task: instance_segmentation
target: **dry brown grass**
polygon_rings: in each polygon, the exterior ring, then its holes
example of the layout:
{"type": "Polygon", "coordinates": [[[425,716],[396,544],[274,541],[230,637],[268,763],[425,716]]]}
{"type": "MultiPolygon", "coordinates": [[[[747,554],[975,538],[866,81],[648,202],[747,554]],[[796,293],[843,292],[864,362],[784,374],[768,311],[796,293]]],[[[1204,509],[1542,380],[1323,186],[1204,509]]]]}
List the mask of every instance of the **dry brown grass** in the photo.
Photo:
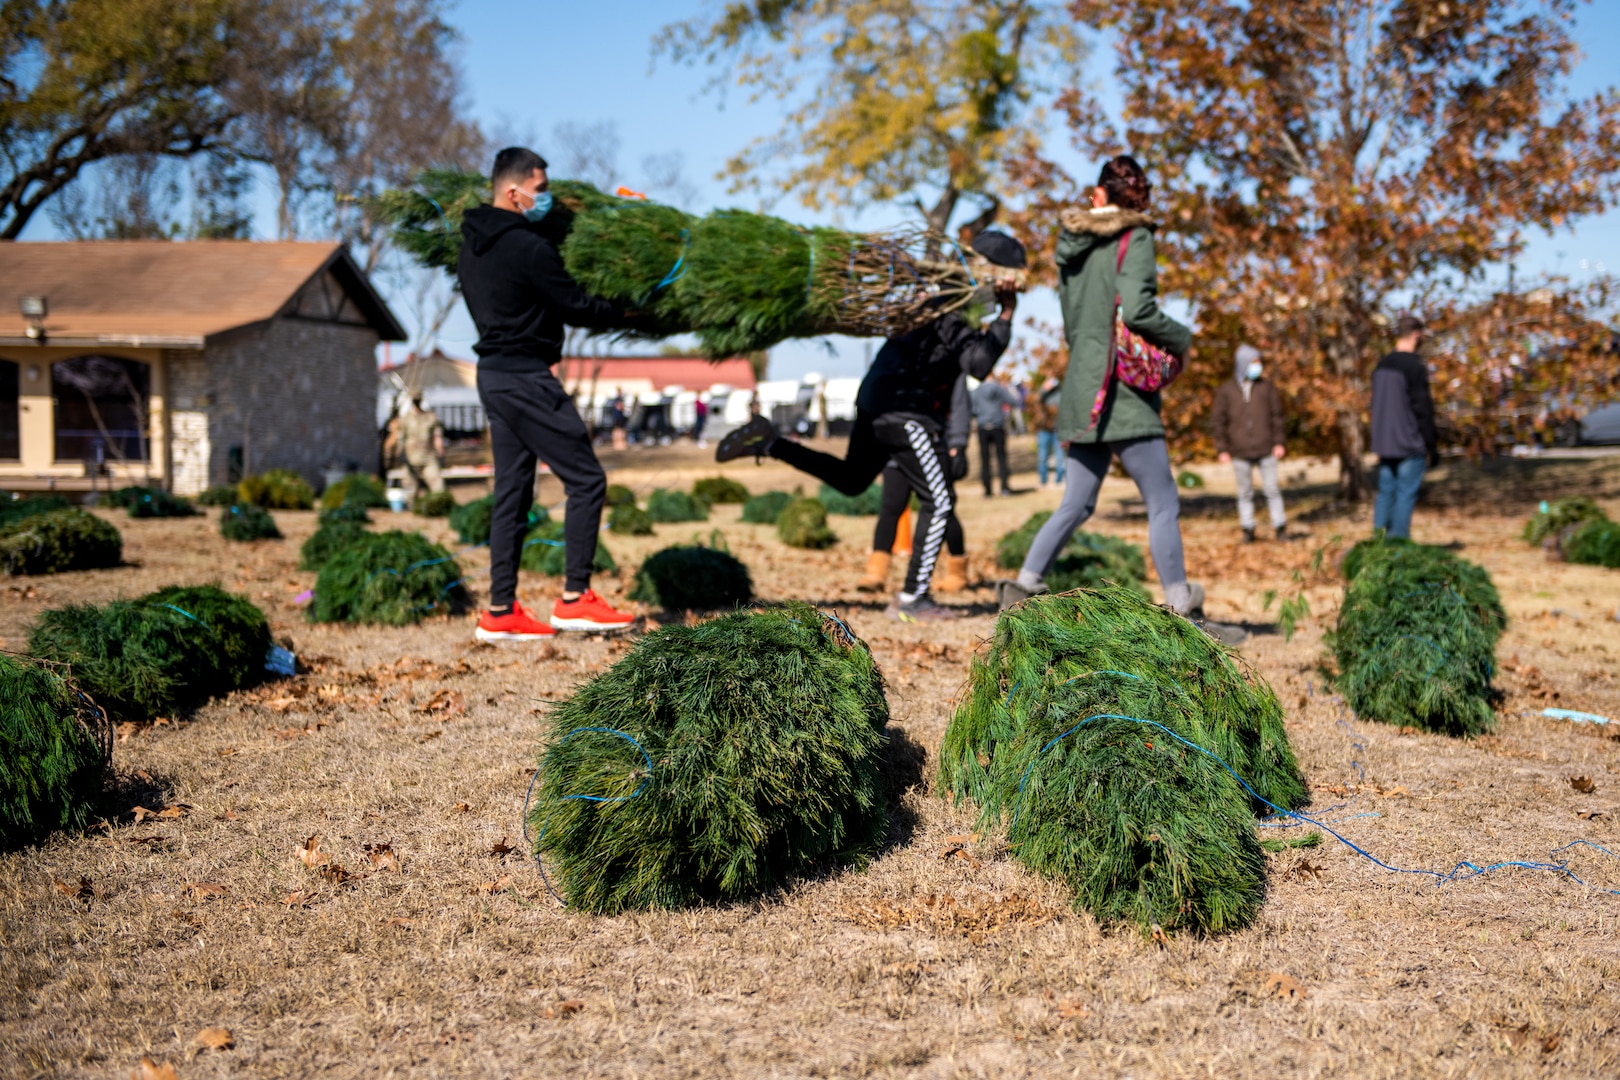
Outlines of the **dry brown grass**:
{"type": "MultiPolygon", "coordinates": [[[[279,513],[287,541],[227,546],[205,521],[118,521],[132,567],[0,583],[0,647],[20,648],[32,616],[45,606],[215,578],[258,599],[312,669],[163,724],[123,729],[115,753],[120,799],[105,828],[0,857],[0,1075],[127,1077],[145,1055],[186,1077],[352,1075],[596,1077],[1450,1076],[1613,1075],[1620,1070],[1620,900],[1547,874],[1511,871],[1444,887],[1382,871],[1337,845],[1272,856],[1271,895],[1255,928],[1218,939],[1157,942],[1099,927],[973,831],[973,816],[915,788],[907,793],[893,843],[869,870],[807,881],[753,904],[602,919],[559,910],[525,858],[519,819],[542,710],[613,660],[624,644],[569,636],[537,648],[473,647],[470,618],[410,629],[308,627],[290,602],[313,578],[294,569],[312,514],[279,513]]],[[[1302,571],[1314,615],[1292,642],[1260,632],[1244,650],[1284,698],[1297,751],[1323,806],[1355,799],[1345,831],[1396,865],[1448,869],[1461,859],[1537,858],[1579,836],[1615,847],[1620,745],[1601,730],[1541,719],[1545,703],[1620,716],[1616,573],[1552,563],[1516,539],[1530,488],[1507,500],[1489,493],[1419,511],[1418,538],[1457,541],[1495,575],[1513,622],[1502,648],[1500,733],[1470,743],[1359,722],[1359,756],[1315,670],[1339,590],[1331,577],[1307,573],[1313,547],[1369,525],[1318,506],[1309,542],[1238,547],[1231,513],[1188,516],[1186,534],[1194,576],[1210,584],[1210,612],[1264,625],[1261,595],[1302,571]]],[[[725,506],[708,525],[660,526],[658,538],[607,538],[627,568],[661,545],[719,529],[768,597],[802,596],[846,610],[885,666],[896,728],[932,752],[973,647],[992,627],[988,588],[955,598],[976,613],[957,625],[919,629],[890,624],[854,593],[871,519],[832,519],[844,542],[827,552],[792,552],[725,506]]],[[[984,501],[970,481],[962,503],[976,573],[988,578],[993,540],[1056,493],[984,501]]],[[[718,470],[687,453],[621,454],[614,479],[679,487],[718,470]]],[[[1128,481],[1109,481],[1096,527],[1145,540],[1128,481]]],[[[781,468],[744,463],[724,470],[758,490],[804,482],[781,468]]],[[[1562,471],[1558,483],[1615,494],[1602,464],[1562,471]]],[[[1589,879],[1620,888],[1620,865],[1583,853],[1573,863],[1589,879]]],[[[1312,466],[1297,495],[1324,491],[1331,474],[1312,466]]],[[[1230,477],[1210,467],[1212,501],[1231,491],[1230,477]]],[[[537,602],[554,582],[526,579],[525,594],[537,602]]]]}

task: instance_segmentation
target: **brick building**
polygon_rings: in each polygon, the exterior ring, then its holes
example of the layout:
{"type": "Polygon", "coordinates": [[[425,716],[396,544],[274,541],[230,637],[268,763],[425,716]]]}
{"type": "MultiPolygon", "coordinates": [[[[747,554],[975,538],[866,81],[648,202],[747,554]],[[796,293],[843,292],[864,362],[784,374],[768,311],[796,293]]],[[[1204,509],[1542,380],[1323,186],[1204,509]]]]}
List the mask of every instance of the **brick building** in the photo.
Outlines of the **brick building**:
{"type": "Polygon", "coordinates": [[[76,490],[145,482],[186,494],[270,468],[289,468],[316,482],[329,467],[374,469],[378,446],[374,415],[378,341],[404,339],[402,327],[341,244],[223,241],[87,241],[0,243],[0,478],[0,488],[76,490]]]}

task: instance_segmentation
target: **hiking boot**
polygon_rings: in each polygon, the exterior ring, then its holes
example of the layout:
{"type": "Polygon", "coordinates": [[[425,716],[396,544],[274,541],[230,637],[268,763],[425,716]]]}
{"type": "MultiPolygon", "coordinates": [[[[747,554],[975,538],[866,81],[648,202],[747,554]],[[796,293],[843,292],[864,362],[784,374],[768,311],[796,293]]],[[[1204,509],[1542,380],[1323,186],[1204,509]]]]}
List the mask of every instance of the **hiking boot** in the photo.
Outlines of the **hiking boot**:
{"type": "Polygon", "coordinates": [[[1290,538],[1288,532],[1287,525],[1283,524],[1275,527],[1275,540],[1282,542],[1287,542],[1290,538]]]}
{"type": "Polygon", "coordinates": [[[514,604],[512,611],[499,617],[485,610],[475,629],[475,639],[483,641],[513,641],[536,640],[555,636],[556,629],[535,619],[532,614],[520,604],[514,604]]]}
{"type": "Polygon", "coordinates": [[[634,616],[614,609],[604,601],[592,589],[586,589],[574,601],[556,600],[550,622],[556,630],[607,632],[616,632],[630,628],[634,621],[634,616]]]}
{"type": "Polygon", "coordinates": [[[995,582],[998,610],[1004,611],[1031,596],[1047,592],[1048,589],[1044,582],[1034,589],[1027,589],[1015,579],[1006,579],[995,582]]]}
{"type": "Polygon", "coordinates": [[[1255,530],[1254,526],[1242,527],[1242,543],[1250,544],[1255,542],[1255,530]]]}
{"type": "Polygon", "coordinates": [[[1193,623],[1215,640],[1227,646],[1235,647],[1247,641],[1250,636],[1249,632],[1241,626],[1200,618],[1192,619],[1193,623]]]}
{"type": "Polygon", "coordinates": [[[892,559],[891,552],[873,551],[869,553],[864,577],[856,585],[856,590],[865,593],[885,592],[892,559]]]}
{"type": "Polygon", "coordinates": [[[932,588],[942,592],[952,593],[961,591],[968,586],[966,555],[958,556],[943,554],[940,558],[938,577],[932,584],[932,588]]]}
{"type": "Polygon", "coordinates": [[[884,612],[892,619],[905,623],[939,622],[954,620],[960,616],[957,611],[939,604],[928,594],[924,593],[910,601],[903,602],[897,597],[884,612]]]}
{"type": "Polygon", "coordinates": [[[1189,596],[1187,616],[1195,620],[1204,619],[1205,589],[1201,583],[1188,582],[1189,596]]]}
{"type": "Polygon", "coordinates": [[[761,416],[755,416],[746,424],[726,434],[717,445],[715,460],[721,463],[749,456],[763,458],[778,437],[778,432],[770,421],[761,416]]]}

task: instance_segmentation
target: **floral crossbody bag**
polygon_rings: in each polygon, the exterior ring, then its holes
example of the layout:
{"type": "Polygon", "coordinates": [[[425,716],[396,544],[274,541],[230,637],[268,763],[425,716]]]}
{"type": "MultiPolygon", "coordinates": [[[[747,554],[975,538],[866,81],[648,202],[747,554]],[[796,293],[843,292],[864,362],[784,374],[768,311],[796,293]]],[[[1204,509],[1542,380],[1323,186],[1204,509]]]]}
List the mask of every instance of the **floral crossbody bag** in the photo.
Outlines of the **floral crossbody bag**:
{"type": "MultiPolygon", "coordinates": [[[[1152,344],[1139,334],[1128,328],[1123,319],[1121,296],[1116,292],[1113,329],[1108,367],[1091,409],[1090,428],[1097,426],[1114,379],[1145,393],[1158,391],[1175,379],[1184,369],[1184,360],[1152,344]]],[[[1131,231],[1127,230],[1121,237],[1116,257],[1116,278],[1120,271],[1129,246],[1131,231]]]]}

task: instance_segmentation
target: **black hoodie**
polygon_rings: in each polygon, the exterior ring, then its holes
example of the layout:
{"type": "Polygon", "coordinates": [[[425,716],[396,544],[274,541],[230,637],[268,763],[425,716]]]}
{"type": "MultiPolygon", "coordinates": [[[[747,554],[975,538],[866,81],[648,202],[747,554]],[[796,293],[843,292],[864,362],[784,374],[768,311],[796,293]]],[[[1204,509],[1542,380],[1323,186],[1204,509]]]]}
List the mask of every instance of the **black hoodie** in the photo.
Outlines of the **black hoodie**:
{"type": "Polygon", "coordinates": [[[625,324],[624,312],[618,305],[589,296],[567,273],[558,249],[570,220],[565,209],[557,207],[539,224],[531,224],[520,214],[486,205],[467,211],[462,222],[463,242],[457,266],[461,289],[480,337],[475,346],[481,368],[512,372],[545,371],[561,357],[565,324],[593,329],[609,329],[625,324]]]}

